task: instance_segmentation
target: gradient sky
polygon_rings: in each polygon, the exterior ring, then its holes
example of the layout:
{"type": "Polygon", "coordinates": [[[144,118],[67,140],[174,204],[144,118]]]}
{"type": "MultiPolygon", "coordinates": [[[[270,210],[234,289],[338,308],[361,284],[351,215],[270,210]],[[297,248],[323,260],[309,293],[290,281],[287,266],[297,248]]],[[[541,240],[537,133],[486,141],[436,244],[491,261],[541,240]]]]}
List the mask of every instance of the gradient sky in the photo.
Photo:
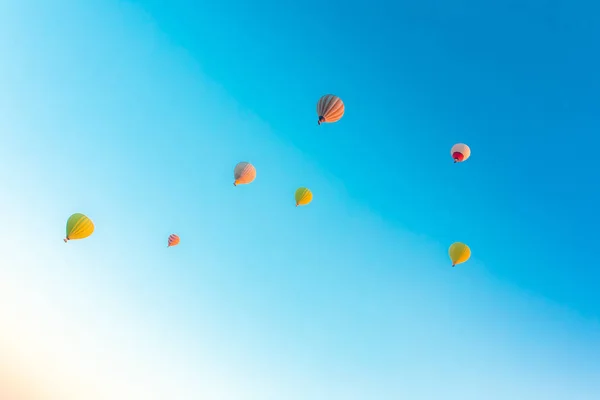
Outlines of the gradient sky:
{"type": "Polygon", "coordinates": [[[599,78],[600,5],[593,2],[504,1],[497,5],[474,0],[373,3],[331,2],[229,1],[205,4],[195,1],[5,0],[0,3],[0,341],[0,396],[41,400],[190,399],[217,400],[592,400],[600,394],[600,273],[598,269],[600,178],[597,153],[600,127],[599,78]],[[322,93],[339,94],[347,105],[341,122],[318,127],[315,105],[322,93]],[[87,213],[97,228],[90,239],[62,243],[66,220],[73,212],[87,213]],[[257,167],[257,180],[249,186],[232,187],[232,169],[238,161],[250,161],[257,167]],[[469,243],[474,254],[469,262],[451,269],[446,250],[454,240],[469,243]],[[453,164],[448,150],[456,141],[470,144],[473,156],[464,164],[453,164]],[[295,209],[293,193],[299,185],[313,190],[314,202],[295,209]],[[181,246],[166,249],[169,233],[181,235],[181,246]]]}

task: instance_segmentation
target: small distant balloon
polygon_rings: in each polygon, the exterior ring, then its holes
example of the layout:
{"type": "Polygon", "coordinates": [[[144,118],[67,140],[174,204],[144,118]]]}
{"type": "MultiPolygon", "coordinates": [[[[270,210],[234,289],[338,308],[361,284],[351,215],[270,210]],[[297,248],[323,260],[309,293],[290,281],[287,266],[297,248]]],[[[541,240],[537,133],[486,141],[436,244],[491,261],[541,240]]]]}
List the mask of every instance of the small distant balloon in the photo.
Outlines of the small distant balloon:
{"type": "Polygon", "coordinates": [[[66,229],[66,237],[64,240],[65,244],[70,240],[75,240],[84,239],[88,237],[93,233],[95,228],[93,223],[86,215],[79,213],[75,213],[68,218],[66,229]]]}
{"type": "Polygon", "coordinates": [[[241,184],[248,184],[254,181],[256,177],[256,171],[255,167],[251,164],[247,162],[240,162],[235,166],[234,171],[234,186],[241,184]]]}
{"type": "Polygon", "coordinates": [[[168,239],[168,247],[172,247],[178,245],[180,242],[180,238],[179,236],[175,234],[171,234],[168,239]]]}
{"type": "Polygon", "coordinates": [[[471,251],[469,247],[465,244],[460,242],[454,242],[449,248],[449,256],[452,262],[452,268],[459,264],[461,264],[469,260],[471,255],[471,251]]]}
{"type": "Polygon", "coordinates": [[[458,143],[453,146],[451,150],[451,154],[453,159],[455,163],[459,162],[463,162],[465,161],[470,157],[471,151],[468,145],[462,143],[458,143]]]}
{"type": "Polygon", "coordinates": [[[295,195],[296,207],[301,206],[307,205],[308,204],[312,201],[313,195],[311,191],[307,188],[303,187],[301,187],[296,190],[295,195]]]}
{"type": "Polygon", "coordinates": [[[345,107],[343,101],[337,96],[330,94],[328,94],[321,97],[317,104],[318,125],[321,125],[323,123],[333,123],[339,121],[343,116],[345,111],[345,107]]]}

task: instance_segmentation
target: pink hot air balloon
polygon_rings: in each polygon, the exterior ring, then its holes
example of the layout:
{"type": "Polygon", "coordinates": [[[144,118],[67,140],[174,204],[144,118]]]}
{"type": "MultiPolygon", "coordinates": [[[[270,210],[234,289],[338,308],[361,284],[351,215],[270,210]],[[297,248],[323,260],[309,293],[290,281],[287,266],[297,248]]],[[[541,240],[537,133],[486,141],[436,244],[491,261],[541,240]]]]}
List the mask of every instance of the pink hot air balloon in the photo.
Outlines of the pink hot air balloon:
{"type": "Polygon", "coordinates": [[[171,234],[168,239],[168,247],[170,247],[178,245],[180,243],[180,239],[178,235],[172,234],[171,234]]]}

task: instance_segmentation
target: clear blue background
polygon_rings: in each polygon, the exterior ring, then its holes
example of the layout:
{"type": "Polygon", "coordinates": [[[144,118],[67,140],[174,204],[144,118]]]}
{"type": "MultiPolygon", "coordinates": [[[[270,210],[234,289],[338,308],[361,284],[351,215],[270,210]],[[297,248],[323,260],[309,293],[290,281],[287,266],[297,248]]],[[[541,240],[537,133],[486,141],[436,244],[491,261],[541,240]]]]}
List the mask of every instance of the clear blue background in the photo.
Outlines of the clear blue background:
{"type": "MultiPolygon", "coordinates": [[[[131,330],[176,343],[188,371],[219,361],[226,365],[219,375],[226,384],[206,399],[251,399],[593,399],[600,391],[600,274],[598,270],[600,177],[598,163],[600,6],[592,2],[506,1],[496,4],[470,0],[373,3],[245,1],[202,3],[192,1],[9,1],[0,7],[0,148],[3,236],[4,268],[17,270],[17,260],[26,252],[32,261],[19,267],[16,280],[39,279],[38,289],[52,297],[58,289],[47,279],[59,270],[63,308],[93,316],[102,296],[121,296],[135,317],[131,330]],[[322,93],[337,93],[347,105],[341,122],[317,127],[315,105],[322,93]],[[62,245],[66,219],[74,212],[85,212],[97,225],[90,239],[62,245]],[[252,161],[258,172],[254,184],[233,188],[232,171],[238,161],[252,161]],[[454,241],[469,243],[473,253],[470,262],[451,269],[446,249],[454,241]],[[449,152],[455,142],[469,143],[473,154],[466,163],[453,165],[449,152]],[[315,199],[308,207],[294,208],[293,193],[299,185],[311,188],[315,199]],[[181,246],[167,250],[166,239],[171,232],[181,235],[181,246]],[[198,355],[209,348],[214,359],[198,355]]],[[[188,387],[189,398],[198,397],[197,388],[188,387]]],[[[157,355],[153,362],[169,363],[157,355]]]]}

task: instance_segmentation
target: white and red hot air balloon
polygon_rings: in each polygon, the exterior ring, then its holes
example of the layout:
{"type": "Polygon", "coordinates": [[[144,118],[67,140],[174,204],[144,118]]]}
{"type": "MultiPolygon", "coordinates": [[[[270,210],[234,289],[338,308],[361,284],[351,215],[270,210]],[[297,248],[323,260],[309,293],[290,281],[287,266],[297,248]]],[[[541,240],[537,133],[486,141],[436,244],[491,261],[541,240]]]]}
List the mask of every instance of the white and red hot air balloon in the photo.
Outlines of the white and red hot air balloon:
{"type": "Polygon", "coordinates": [[[451,155],[455,163],[463,162],[465,161],[470,157],[471,151],[468,145],[462,143],[458,143],[453,146],[451,150],[451,155]]]}

